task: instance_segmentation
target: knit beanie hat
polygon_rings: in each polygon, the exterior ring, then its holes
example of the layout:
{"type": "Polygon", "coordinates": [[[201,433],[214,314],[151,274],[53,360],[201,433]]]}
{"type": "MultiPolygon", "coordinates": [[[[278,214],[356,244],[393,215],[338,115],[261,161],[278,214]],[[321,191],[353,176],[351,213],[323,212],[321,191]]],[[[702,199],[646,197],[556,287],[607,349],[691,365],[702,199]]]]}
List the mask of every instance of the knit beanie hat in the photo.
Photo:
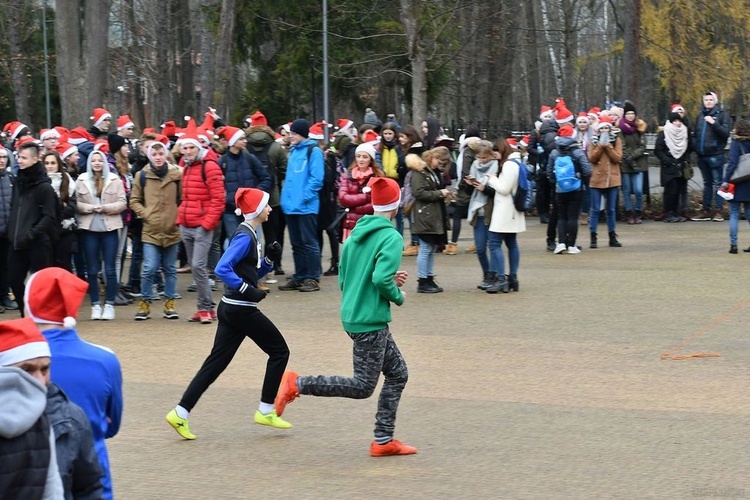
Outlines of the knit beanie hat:
{"type": "Polygon", "coordinates": [[[0,322],[0,366],[10,366],[28,360],[40,357],[51,357],[49,346],[46,340],[40,332],[34,321],[30,318],[23,318],[14,320],[0,322]]]}
{"type": "Polygon", "coordinates": [[[624,114],[630,112],[636,113],[637,115],[636,109],[634,105],[631,101],[626,100],[624,103],[623,108],[624,114]]]}
{"type": "Polygon", "coordinates": [[[125,138],[116,134],[111,134],[107,136],[107,141],[109,146],[109,150],[113,155],[119,151],[127,142],[125,138]]]}
{"type": "Polygon", "coordinates": [[[358,153],[363,152],[367,153],[374,161],[376,157],[376,151],[374,145],[371,143],[363,143],[358,145],[355,151],[355,155],[358,153]]]}
{"type": "Polygon", "coordinates": [[[309,133],[310,125],[308,121],[304,119],[300,118],[293,121],[290,126],[290,131],[299,135],[305,138],[309,138],[309,133]]]}
{"type": "Polygon", "coordinates": [[[239,216],[244,216],[245,219],[252,219],[258,216],[268,203],[270,197],[268,193],[259,189],[253,188],[239,188],[235,195],[235,200],[236,208],[235,213],[239,216]]]}
{"type": "Polygon", "coordinates": [[[401,195],[401,191],[397,182],[393,179],[385,177],[372,177],[362,192],[371,192],[371,198],[373,210],[379,212],[385,212],[397,209],[400,203],[401,195]]]}
{"type": "Polygon", "coordinates": [[[76,324],[75,316],[88,291],[88,283],[75,275],[59,267],[49,267],[32,274],[28,280],[25,291],[24,300],[25,307],[29,317],[37,323],[56,324],[61,324],[66,328],[73,328],[76,324]]]}

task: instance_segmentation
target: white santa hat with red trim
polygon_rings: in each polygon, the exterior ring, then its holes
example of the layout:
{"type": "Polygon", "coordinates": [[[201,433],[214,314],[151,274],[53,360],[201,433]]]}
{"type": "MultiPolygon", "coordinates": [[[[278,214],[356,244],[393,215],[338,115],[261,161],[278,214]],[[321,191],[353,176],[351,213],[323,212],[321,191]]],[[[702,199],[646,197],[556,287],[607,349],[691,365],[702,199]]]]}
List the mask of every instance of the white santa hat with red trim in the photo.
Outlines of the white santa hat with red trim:
{"type": "Polygon", "coordinates": [[[105,120],[112,117],[109,111],[103,108],[95,108],[93,111],[92,116],[90,116],[90,119],[93,120],[93,126],[97,127],[105,120]]]}
{"type": "Polygon", "coordinates": [[[0,322],[0,366],[7,367],[21,362],[40,357],[51,357],[49,346],[46,340],[39,330],[34,321],[30,318],[22,318],[14,320],[0,322]]]}
{"type": "Polygon", "coordinates": [[[117,131],[120,131],[129,127],[134,127],[134,124],[131,119],[128,115],[122,115],[118,117],[117,124],[117,131]]]}
{"type": "Polygon", "coordinates": [[[242,216],[246,219],[252,219],[258,217],[268,203],[270,197],[268,193],[256,188],[239,188],[235,195],[235,202],[236,208],[235,212],[238,216],[242,216]]]}
{"type": "Polygon", "coordinates": [[[61,324],[66,328],[73,328],[76,324],[75,316],[88,291],[88,283],[62,268],[56,267],[49,267],[32,274],[28,280],[25,288],[24,301],[25,309],[29,318],[33,319],[35,323],[56,324],[61,324]]]}
{"type": "Polygon", "coordinates": [[[365,188],[363,188],[363,192],[371,192],[371,198],[373,210],[377,212],[386,212],[394,210],[398,208],[401,200],[401,189],[397,182],[393,179],[385,177],[372,177],[365,188]]]}

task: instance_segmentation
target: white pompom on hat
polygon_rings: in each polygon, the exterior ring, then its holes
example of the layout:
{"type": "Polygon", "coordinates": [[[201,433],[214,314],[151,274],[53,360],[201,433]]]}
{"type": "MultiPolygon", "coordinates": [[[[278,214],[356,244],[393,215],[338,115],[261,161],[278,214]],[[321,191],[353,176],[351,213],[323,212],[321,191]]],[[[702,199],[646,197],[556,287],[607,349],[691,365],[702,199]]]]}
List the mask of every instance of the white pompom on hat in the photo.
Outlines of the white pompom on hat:
{"type": "Polygon", "coordinates": [[[75,318],[88,290],[88,283],[62,268],[56,267],[50,267],[41,270],[31,275],[26,285],[24,300],[24,304],[29,317],[37,323],[52,324],[61,324],[66,328],[73,328],[76,324],[75,318]]]}

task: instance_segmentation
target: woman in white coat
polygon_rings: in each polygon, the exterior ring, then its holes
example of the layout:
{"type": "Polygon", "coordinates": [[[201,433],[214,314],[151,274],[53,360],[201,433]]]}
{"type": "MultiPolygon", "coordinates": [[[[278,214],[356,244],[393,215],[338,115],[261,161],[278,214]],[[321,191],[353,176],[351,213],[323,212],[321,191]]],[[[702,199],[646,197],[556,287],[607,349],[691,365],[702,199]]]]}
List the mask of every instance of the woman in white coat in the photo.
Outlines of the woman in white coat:
{"type": "Polygon", "coordinates": [[[522,166],[521,156],[519,151],[513,149],[504,138],[497,141],[500,169],[498,175],[493,175],[489,177],[488,185],[495,191],[494,198],[494,205],[490,222],[488,239],[491,262],[491,267],[496,270],[497,279],[491,286],[486,289],[487,293],[493,293],[515,291],[519,291],[519,284],[517,276],[520,258],[520,252],[517,241],[517,234],[526,231],[525,214],[516,210],[513,200],[513,196],[518,188],[519,170],[522,166]],[[505,261],[502,248],[503,242],[508,249],[509,269],[510,273],[505,275],[505,261]]]}

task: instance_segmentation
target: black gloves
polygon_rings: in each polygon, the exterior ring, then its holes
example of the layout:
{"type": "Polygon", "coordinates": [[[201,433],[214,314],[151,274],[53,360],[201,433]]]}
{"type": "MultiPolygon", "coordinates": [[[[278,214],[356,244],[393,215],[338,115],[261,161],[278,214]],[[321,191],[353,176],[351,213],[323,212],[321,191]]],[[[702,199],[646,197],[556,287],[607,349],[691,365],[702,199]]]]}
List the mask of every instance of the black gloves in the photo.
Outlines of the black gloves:
{"type": "Polygon", "coordinates": [[[273,241],[275,242],[270,243],[266,246],[265,253],[265,257],[273,262],[277,262],[281,258],[282,254],[282,247],[278,241],[273,241]]]}
{"type": "Polygon", "coordinates": [[[242,296],[248,301],[258,303],[263,300],[266,296],[266,292],[254,287],[248,285],[244,292],[242,292],[242,296]]]}

